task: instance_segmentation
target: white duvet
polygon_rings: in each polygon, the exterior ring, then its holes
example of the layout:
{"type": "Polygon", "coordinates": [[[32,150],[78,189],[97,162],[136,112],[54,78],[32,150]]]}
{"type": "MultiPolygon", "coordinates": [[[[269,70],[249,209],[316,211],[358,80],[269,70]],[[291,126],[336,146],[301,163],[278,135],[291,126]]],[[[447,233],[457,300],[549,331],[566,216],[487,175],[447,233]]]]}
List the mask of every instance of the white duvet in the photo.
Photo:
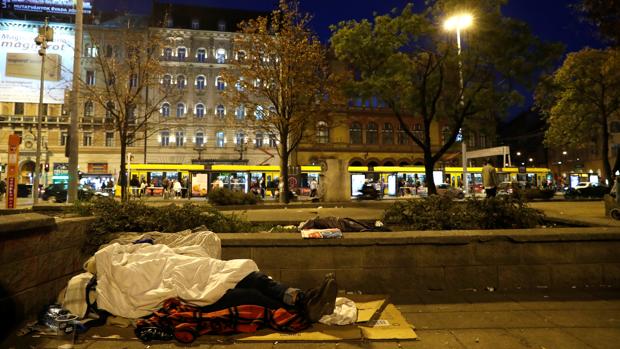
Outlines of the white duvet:
{"type": "Polygon", "coordinates": [[[203,247],[196,245],[172,248],[162,244],[153,245],[148,244],[123,245],[115,243],[98,251],[95,255],[97,278],[97,304],[99,309],[105,310],[114,315],[130,318],[136,318],[148,315],[160,308],[163,301],[171,297],[178,297],[193,304],[201,306],[212,304],[222,297],[228,289],[234,288],[237,283],[250,273],[258,270],[254,261],[246,259],[224,261],[210,257],[203,247]]]}

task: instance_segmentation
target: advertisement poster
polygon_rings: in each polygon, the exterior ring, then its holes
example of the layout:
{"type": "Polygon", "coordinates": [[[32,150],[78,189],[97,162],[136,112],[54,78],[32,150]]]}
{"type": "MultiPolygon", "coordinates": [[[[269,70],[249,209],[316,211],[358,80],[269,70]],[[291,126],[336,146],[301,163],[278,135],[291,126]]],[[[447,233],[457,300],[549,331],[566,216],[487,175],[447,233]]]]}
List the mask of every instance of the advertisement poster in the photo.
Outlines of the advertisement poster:
{"type": "MultiPolygon", "coordinates": [[[[9,19],[0,19],[0,101],[7,102],[38,103],[39,97],[41,65],[41,57],[38,53],[39,48],[34,40],[38,33],[38,28],[42,26],[43,22],[25,21],[20,21],[9,19]]],[[[49,23],[54,31],[54,40],[48,43],[45,65],[44,78],[44,103],[53,104],[64,104],[65,91],[71,86],[72,74],[74,34],[72,25],[49,23]]]]}
{"type": "Polygon", "coordinates": [[[16,208],[17,202],[17,178],[18,174],[19,152],[19,145],[21,140],[19,136],[12,133],[9,137],[8,152],[8,156],[6,190],[6,208],[10,209],[12,208],[16,208]]]}
{"type": "MultiPolygon", "coordinates": [[[[8,1],[3,1],[3,8],[8,8],[16,11],[33,12],[40,12],[62,14],[75,14],[75,0],[12,0],[8,1]]],[[[87,1],[83,1],[83,12],[87,14],[91,13],[92,8],[91,1],[85,0],[87,1]]]]}
{"type": "Polygon", "coordinates": [[[207,196],[208,192],[208,174],[204,173],[195,173],[197,174],[192,174],[192,191],[191,195],[194,196],[207,196]]]}

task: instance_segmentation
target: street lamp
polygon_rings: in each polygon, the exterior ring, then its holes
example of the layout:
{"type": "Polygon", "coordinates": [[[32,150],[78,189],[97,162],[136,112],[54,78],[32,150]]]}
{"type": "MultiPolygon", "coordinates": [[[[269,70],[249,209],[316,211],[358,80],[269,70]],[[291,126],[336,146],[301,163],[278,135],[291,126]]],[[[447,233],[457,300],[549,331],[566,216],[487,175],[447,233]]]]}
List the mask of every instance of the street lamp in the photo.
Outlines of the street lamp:
{"type": "MultiPolygon", "coordinates": [[[[451,32],[456,30],[457,42],[458,68],[460,93],[460,103],[461,107],[464,107],[464,85],[462,68],[461,49],[461,31],[470,27],[473,23],[473,15],[466,13],[462,13],[449,17],[444,23],[444,29],[451,32]]],[[[466,195],[469,191],[467,167],[467,151],[465,139],[465,134],[463,128],[461,128],[462,159],[463,169],[463,190],[466,195]]]]}

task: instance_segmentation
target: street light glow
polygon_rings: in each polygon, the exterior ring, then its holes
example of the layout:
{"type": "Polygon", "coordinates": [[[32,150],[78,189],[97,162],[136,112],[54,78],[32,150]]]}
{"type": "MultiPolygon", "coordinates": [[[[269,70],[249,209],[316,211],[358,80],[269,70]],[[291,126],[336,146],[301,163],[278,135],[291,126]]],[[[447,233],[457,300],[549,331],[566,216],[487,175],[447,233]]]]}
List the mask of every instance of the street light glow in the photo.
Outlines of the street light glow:
{"type": "Polygon", "coordinates": [[[466,13],[462,13],[460,14],[454,15],[445,20],[444,25],[444,29],[447,31],[461,30],[465,29],[469,27],[473,24],[473,15],[466,13]]]}
{"type": "Polygon", "coordinates": [[[521,152],[517,152],[516,154],[517,156],[521,156],[521,152]]]}
{"type": "Polygon", "coordinates": [[[567,151],[563,151],[562,153],[563,155],[567,155],[567,151]]]}

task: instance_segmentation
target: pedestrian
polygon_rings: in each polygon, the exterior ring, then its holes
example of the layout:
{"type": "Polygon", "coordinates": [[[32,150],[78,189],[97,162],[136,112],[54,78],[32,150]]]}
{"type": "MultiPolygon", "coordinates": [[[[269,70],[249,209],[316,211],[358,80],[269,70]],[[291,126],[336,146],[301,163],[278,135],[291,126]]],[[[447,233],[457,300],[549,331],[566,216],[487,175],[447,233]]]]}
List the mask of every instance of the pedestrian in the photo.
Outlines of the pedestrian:
{"type": "Polygon", "coordinates": [[[498,179],[497,175],[496,170],[491,159],[487,159],[484,164],[482,171],[483,187],[484,185],[485,193],[487,198],[495,197],[497,192],[498,179]]]}
{"type": "Polygon", "coordinates": [[[174,198],[176,199],[181,197],[182,191],[182,186],[178,179],[173,181],[172,189],[174,192],[174,198]]]}
{"type": "Polygon", "coordinates": [[[147,185],[145,177],[144,179],[143,177],[140,184],[140,188],[139,195],[141,198],[143,195],[146,196],[146,189],[147,185]]]}
{"type": "Polygon", "coordinates": [[[312,198],[317,196],[317,183],[316,179],[312,179],[310,183],[310,197],[312,198]]]}
{"type": "Polygon", "coordinates": [[[0,181],[0,201],[2,201],[6,192],[6,183],[4,179],[3,179],[1,180],[0,181]]]}
{"type": "Polygon", "coordinates": [[[262,199],[266,199],[265,198],[266,187],[264,177],[261,177],[260,180],[259,184],[260,188],[260,194],[262,198],[262,199]]]}

